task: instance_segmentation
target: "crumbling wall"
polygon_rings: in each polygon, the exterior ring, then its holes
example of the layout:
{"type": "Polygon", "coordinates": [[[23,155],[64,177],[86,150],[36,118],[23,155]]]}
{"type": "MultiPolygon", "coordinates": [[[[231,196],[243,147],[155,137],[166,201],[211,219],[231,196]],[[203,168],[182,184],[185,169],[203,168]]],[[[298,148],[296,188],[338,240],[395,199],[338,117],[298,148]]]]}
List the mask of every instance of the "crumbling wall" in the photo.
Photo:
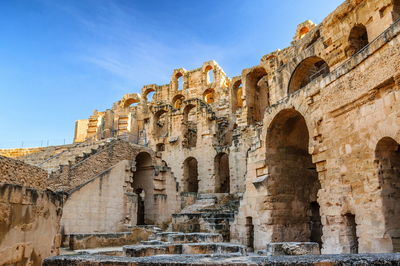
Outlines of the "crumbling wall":
{"type": "MultiPolygon", "coordinates": [[[[394,24],[363,52],[355,55],[343,65],[339,66],[323,79],[311,83],[267,109],[263,122],[264,126],[259,136],[262,144],[258,149],[255,144],[249,153],[246,189],[235,224],[231,228],[233,238],[243,243],[247,241],[246,218],[252,217],[255,234],[254,244],[256,249],[263,249],[268,242],[274,241],[274,228],[277,223],[274,214],[276,203],[288,196],[290,189],[283,190],[274,198],[270,185],[279,181],[279,177],[285,173],[271,163],[271,158],[277,154],[268,152],[268,147],[265,143],[278,141],[279,137],[268,134],[268,130],[282,111],[295,110],[304,116],[309,134],[308,152],[316,166],[321,187],[317,195],[323,229],[322,242],[322,253],[379,252],[393,252],[397,246],[397,233],[392,230],[398,227],[393,220],[389,221],[383,206],[385,193],[382,189],[375,153],[378,141],[387,136],[399,143],[399,119],[400,111],[397,107],[400,99],[398,91],[399,87],[398,77],[400,69],[398,63],[400,58],[399,41],[400,25],[394,24]]],[[[286,153],[286,158],[282,162],[298,158],[286,153]]],[[[305,174],[299,174],[298,178],[303,179],[305,174]]],[[[307,172],[313,169],[304,167],[307,172]]],[[[298,205],[294,201],[292,207],[298,205]]]]}
{"type": "Polygon", "coordinates": [[[47,179],[48,173],[43,169],[26,164],[20,161],[0,156],[0,171],[1,175],[0,182],[18,185],[40,189],[46,189],[47,185],[47,179]]]}
{"type": "Polygon", "coordinates": [[[49,190],[44,190],[47,185],[47,171],[10,158],[0,157],[0,265],[41,265],[42,260],[50,255],[59,255],[60,237],[60,221],[62,213],[63,194],[55,193],[49,190]]]}
{"type": "Polygon", "coordinates": [[[148,150],[144,147],[131,145],[127,142],[120,140],[114,140],[99,149],[96,153],[89,156],[81,158],[73,165],[61,166],[60,170],[52,173],[49,177],[49,187],[54,190],[62,190],[67,191],[83,184],[123,160],[131,160],[139,153],[143,150],[148,150]]]}
{"type": "MultiPolygon", "coordinates": [[[[375,152],[378,141],[387,136],[399,143],[399,54],[399,42],[400,22],[396,22],[400,2],[389,0],[347,0],[319,25],[307,21],[299,25],[290,47],[270,53],[262,57],[259,65],[244,69],[240,76],[230,79],[214,61],[205,62],[200,68],[192,70],[174,69],[170,83],[165,85],[146,85],[140,94],[125,96],[115,104],[107,119],[103,112],[94,113],[92,133],[101,138],[113,131],[118,137],[126,133],[128,137],[157,151],[157,157],[163,159],[177,178],[177,192],[185,192],[185,161],[193,157],[197,162],[198,186],[195,193],[214,193],[220,187],[215,159],[218,154],[225,153],[229,156],[230,193],[244,194],[236,220],[231,228],[231,240],[253,245],[255,249],[263,249],[268,242],[280,240],[313,240],[310,236],[322,226],[322,253],[374,252],[389,252],[397,249],[399,241],[395,221],[388,221],[387,205],[393,205],[385,198],[389,192],[381,190],[394,187],[381,185],[375,152]],[[275,119],[280,112],[296,112],[304,119],[302,139],[306,140],[299,150],[293,144],[298,135],[289,133],[296,127],[292,116],[285,120],[290,126],[282,126],[282,132],[271,134],[275,119]],[[314,177],[309,187],[300,189],[303,178],[314,177]],[[281,134],[286,136],[279,146],[267,145],[280,139],[281,134]],[[156,91],[152,101],[145,99],[149,91],[156,91]],[[301,209],[301,214],[293,221],[289,216],[301,209]],[[285,227],[291,227],[287,235],[279,234],[285,227]],[[118,119],[124,122],[111,124],[118,119]],[[319,224],[311,229],[311,223],[319,224]]],[[[77,174],[84,176],[92,167],[102,169],[103,159],[88,168],[70,167],[67,174],[59,173],[66,184],[77,174]]],[[[156,179],[161,191],[166,187],[159,174],[156,179]]],[[[157,196],[160,200],[165,196],[157,196]]]]}

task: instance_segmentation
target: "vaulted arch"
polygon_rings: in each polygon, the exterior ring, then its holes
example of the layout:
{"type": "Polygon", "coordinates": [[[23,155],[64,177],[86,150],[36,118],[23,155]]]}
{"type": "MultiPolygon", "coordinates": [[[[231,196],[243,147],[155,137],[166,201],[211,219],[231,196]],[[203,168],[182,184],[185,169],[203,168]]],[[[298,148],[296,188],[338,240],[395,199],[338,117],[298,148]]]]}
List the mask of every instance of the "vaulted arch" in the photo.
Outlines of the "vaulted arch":
{"type": "Polygon", "coordinates": [[[388,238],[390,238],[392,246],[392,252],[400,252],[400,177],[400,145],[393,139],[389,137],[383,137],[377,144],[375,152],[375,157],[377,165],[377,172],[381,189],[382,190],[381,194],[382,200],[383,213],[385,220],[385,231],[388,238]]]}
{"type": "Polygon", "coordinates": [[[135,170],[133,176],[133,181],[132,185],[133,189],[137,196],[137,224],[142,225],[151,222],[150,215],[154,206],[153,196],[154,194],[154,186],[153,182],[154,176],[154,168],[151,156],[148,152],[141,152],[136,156],[135,161],[135,170]]]}
{"type": "Polygon", "coordinates": [[[311,241],[321,243],[322,232],[322,228],[317,197],[317,193],[320,188],[318,177],[315,166],[312,162],[312,158],[308,151],[309,133],[304,117],[298,112],[292,109],[287,109],[278,113],[270,125],[267,132],[266,149],[266,161],[269,172],[269,176],[267,185],[268,195],[265,201],[270,203],[271,218],[272,242],[298,241],[303,242],[311,241]]]}
{"type": "Polygon", "coordinates": [[[356,24],[351,30],[349,34],[347,51],[346,52],[348,56],[351,56],[358,52],[366,46],[367,46],[369,42],[368,39],[368,35],[366,27],[362,24],[356,24]]]}
{"type": "Polygon", "coordinates": [[[288,93],[292,93],[302,88],[317,78],[326,76],[329,72],[329,67],[325,61],[321,58],[316,56],[312,56],[305,59],[298,64],[291,76],[289,83],[288,89],[288,93]]]}

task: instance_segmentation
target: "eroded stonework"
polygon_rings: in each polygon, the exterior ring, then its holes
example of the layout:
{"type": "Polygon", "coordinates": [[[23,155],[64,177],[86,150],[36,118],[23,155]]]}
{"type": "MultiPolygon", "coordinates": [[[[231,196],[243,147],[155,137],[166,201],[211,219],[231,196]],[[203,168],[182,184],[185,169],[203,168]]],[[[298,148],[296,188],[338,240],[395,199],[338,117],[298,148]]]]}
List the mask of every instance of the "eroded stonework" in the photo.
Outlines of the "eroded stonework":
{"type": "MultiPolygon", "coordinates": [[[[125,231],[135,225],[154,224],[166,230],[178,230],[187,233],[208,232],[236,244],[232,246],[240,251],[243,244],[249,251],[265,250],[270,242],[312,242],[311,247],[319,246],[322,254],[400,252],[400,89],[400,0],[347,0],[317,26],[309,20],[299,25],[290,47],[270,53],[262,57],[259,65],[243,70],[240,76],[229,78],[215,61],[208,61],[195,70],[174,69],[169,85],[144,85],[140,94],[126,94],[109,109],[102,112],[95,110],[89,118],[76,122],[74,143],[59,154],[43,151],[29,154],[18,159],[41,166],[49,171],[48,187],[68,193],[62,223],[65,234],[125,231]]],[[[157,243],[159,250],[183,249],[182,244],[157,243]]],[[[134,252],[157,254],[155,248],[133,247],[134,252]]]]}

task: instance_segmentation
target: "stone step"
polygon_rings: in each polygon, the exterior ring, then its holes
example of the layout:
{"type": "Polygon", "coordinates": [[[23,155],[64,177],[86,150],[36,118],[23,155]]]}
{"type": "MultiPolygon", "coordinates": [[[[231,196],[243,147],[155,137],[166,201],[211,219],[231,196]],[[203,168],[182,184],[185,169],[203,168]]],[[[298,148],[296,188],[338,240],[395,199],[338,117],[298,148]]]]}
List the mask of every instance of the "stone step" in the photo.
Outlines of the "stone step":
{"type": "Polygon", "coordinates": [[[154,235],[154,240],[163,241],[167,242],[168,240],[168,236],[172,234],[178,234],[182,232],[159,232],[154,235]]]}
{"type": "Polygon", "coordinates": [[[79,250],[75,250],[71,253],[69,254],[74,255],[97,255],[116,256],[123,256],[124,254],[123,248],[121,247],[103,247],[105,248],[86,249],[79,250]]]}
{"type": "Polygon", "coordinates": [[[267,247],[265,251],[266,255],[270,256],[291,255],[303,255],[316,254],[316,255],[320,254],[320,248],[318,243],[314,242],[273,242],[275,243],[271,243],[267,244],[267,247]]]}
{"type": "Polygon", "coordinates": [[[141,241],[141,244],[144,245],[158,245],[171,244],[168,242],[166,242],[158,240],[149,240],[147,241],[141,241]]]}
{"type": "Polygon", "coordinates": [[[221,242],[223,241],[222,236],[221,234],[215,233],[209,233],[196,232],[192,233],[175,233],[169,234],[164,236],[164,241],[166,241],[172,243],[212,243],[221,242]]]}
{"type": "Polygon", "coordinates": [[[158,255],[167,254],[215,254],[238,254],[246,255],[246,247],[242,245],[227,243],[182,243],[178,244],[158,245],[151,246],[149,245],[124,246],[123,249],[126,257],[141,257],[158,255]]]}

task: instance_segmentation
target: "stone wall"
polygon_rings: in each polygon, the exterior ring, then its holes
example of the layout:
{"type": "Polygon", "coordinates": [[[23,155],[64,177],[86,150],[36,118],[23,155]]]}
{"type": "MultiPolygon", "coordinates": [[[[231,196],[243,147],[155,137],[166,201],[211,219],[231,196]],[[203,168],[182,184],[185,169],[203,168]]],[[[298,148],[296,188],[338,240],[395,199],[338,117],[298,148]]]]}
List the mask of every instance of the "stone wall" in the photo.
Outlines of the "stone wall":
{"type": "Polygon", "coordinates": [[[52,172],[49,178],[49,187],[54,190],[62,190],[67,191],[73,189],[78,186],[85,183],[123,160],[132,160],[142,151],[149,150],[144,147],[132,145],[124,141],[115,140],[102,147],[93,154],[87,157],[81,157],[72,165],[62,165],[59,171],[52,172]]]}
{"type": "Polygon", "coordinates": [[[129,195],[126,188],[130,179],[130,161],[125,160],[118,163],[95,177],[87,183],[76,188],[71,191],[64,206],[64,214],[61,222],[64,234],[81,233],[104,232],[117,232],[126,231],[128,225],[136,225],[136,207],[137,203],[136,194],[129,195]]]}
{"type": "Polygon", "coordinates": [[[398,145],[400,141],[399,75],[400,41],[399,1],[385,0],[346,0],[319,25],[307,21],[299,25],[290,47],[270,53],[262,57],[259,65],[244,69],[239,77],[229,78],[215,61],[209,61],[194,70],[174,69],[169,84],[144,86],[140,94],[126,94],[108,110],[101,112],[95,110],[86,127],[79,122],[76,131],[77,141],[117,137],[150,147],[154,152],[118,141],[104,147],[99,152],[72,165],[65,166],[51,176],[51,188],[68,190],[81,185],[123,160],[132,160],[133,184],[133,190],[144,202],[145,221],[150,222],[168,220],[168,215],[178,210],[179,193],[217,193],[226,182],[230,184],[224,192],[243,196],[238,214],[231,228],[231,240],[243,243],[258,249],[264,249],[269,242],[286,241],[316,241],[321,245],[322,253],[392,252],[400,250],[400,225],[397,221],[400,216],[400,210],[395,203],[400,191],[396,179],[398,171],[398,145]],[[148,152],[152,162],[137,158],[141,152],[148,152]],[[222,164],[220,158],[225,154],[229,158],[222,164]],[[150,92],[156,92],[151,100],[146,98],[150,92]],[[165,211],[165,206],[174,206],[172,211],[165,211]],[[229,180],[220,177],[219,173],[229,176],[229,180]],[[144,176],[150,176],[152,183],[144,176]]]}
{"type": "Polygon", "coordinates": [[[47,189],[47,179],[48,173],[43,169],[26,164],[20,161],[0,156],[0,171],[1,175],[0,178],[0,182],[5,183],[13,184],[28,187],[40,189],[47,189]]]}
{"type": "Polygon", "coordinates": [[[171,215],[180,209],[180,199],[176,190],[176,179],[167,166],[151,150],[142,146],[133,145],[125,141],[115,140],[101,148],[95,153],[86,158],[81,159],[77,164],[63,167],[57,172],[52,173],[50,179],[50,188],[68,191],[69,195],[64,208],[65,212],[62,221],[65,234],[76,233],[111,232],[126,231],[128,227],[138,224],[155,224],[165,227],[171,219],[171,215]],[[138,209],[142,203],[143,199],[143,221],[138,219],[138,209]]]}
{"type": "MultiPolygon", "coordinates": [[[[385,191],[382,184],[388,183],[380,177],[376,154],[377,144],[382,139],[388,137],[399,144],[400,112],[398,105],[400,99],[398,76],[400,72],[398,61],[400,57],[399,42],[399,23],[395,24],[360,53],[355,55],[343,65],[339,66],[323,79],[309,84],[295,93],[291,94],[266,110],[262,130],[259,136],[261,143],[260,147],[250,152],[248,162],[248,176],[245,195],[241,204],[240,213],[232,230],[233,238],[244,242],[247,237],[246,218],[252,216],[256,234],[254,240],[256,249],[264,248],[267,243],[276,240],[276,227],[278,218],[283,218],[282,212],[278,212],[282,198],[289,199],[294,196],[291,188],[287,187],[274,196],[274,189],[279,188],[279,182],[289,176],[287,172],[277,170],[291,160],[288,171],[301,166],[300,156],[293,157],[289,152],[285,152],[285,157],[278,165],[274,160],[275,152],[268,146],[268,142],[276,142],[283,136],[292,148],[297,138],[291,135],[298,128],[293,122],[294,116],[289,114],[298,112],[305,120],[307,129],[302,131],[309,140],[308,151],[316,168],[307,167],[308,171],[316,171],[321,185],[317,198],[323,231],[322,240],[322,253],[391,252],[397,250],[399,224],[393,221],[394,216],[388,215],[387,212],[399,213],[395,205],[388,203],[388,193],[396,194],[397,188],[391,187],[385,191]],[[292,129],[273,133],[280,121],[291,121],[292,129]]],[[[285,232],[290,231],[294,234],[303,232],[285,220],[285,232]]],[[[299,180],[303,180],[306,176],[297,170],[299,180]]],[[[291,207],[300,210],[305,208],[293,203],[291,207]]],[[[392,163],[395,172],[396,161],[392,163]]],[[[306,206],[310,216],[311,208],[306,206]]],[[[292,184],[296,184],[296,179],[292,179],[292,184]]],[[[290,239],[295,239],[295,234],[290,239]]]]}
{"type": "Polygon", "coordinates": [[[61,240],[59,223],[62,213],[62,195],[47,191],[24,187],[19,185],[0,183],[0,265],[35,265],[39,266],[44,258],[51,256],[58,255],[61,240]]]}
{"type": "Polygon", "coordinates": [[[46,149],[46,147],[36,147],[34,148],[25,148],[7,149],[0,149],[0,155],[3,156],[13,158],[15,158],[28,155],[34,153],[40,152],[46,149]]]}
{"type": "Polygon", "coordinates": [[[73,234],[67,235],[68,244],[67,245],[71,250],[84,249],[96,248],[103,247],[114,247],[126,245],[138,244],[142,241],[147,241],[154,233],[152,230],[144,228],[138,227],[134,227],[128,232],[99,233],[85,234],[73,234]]]}

